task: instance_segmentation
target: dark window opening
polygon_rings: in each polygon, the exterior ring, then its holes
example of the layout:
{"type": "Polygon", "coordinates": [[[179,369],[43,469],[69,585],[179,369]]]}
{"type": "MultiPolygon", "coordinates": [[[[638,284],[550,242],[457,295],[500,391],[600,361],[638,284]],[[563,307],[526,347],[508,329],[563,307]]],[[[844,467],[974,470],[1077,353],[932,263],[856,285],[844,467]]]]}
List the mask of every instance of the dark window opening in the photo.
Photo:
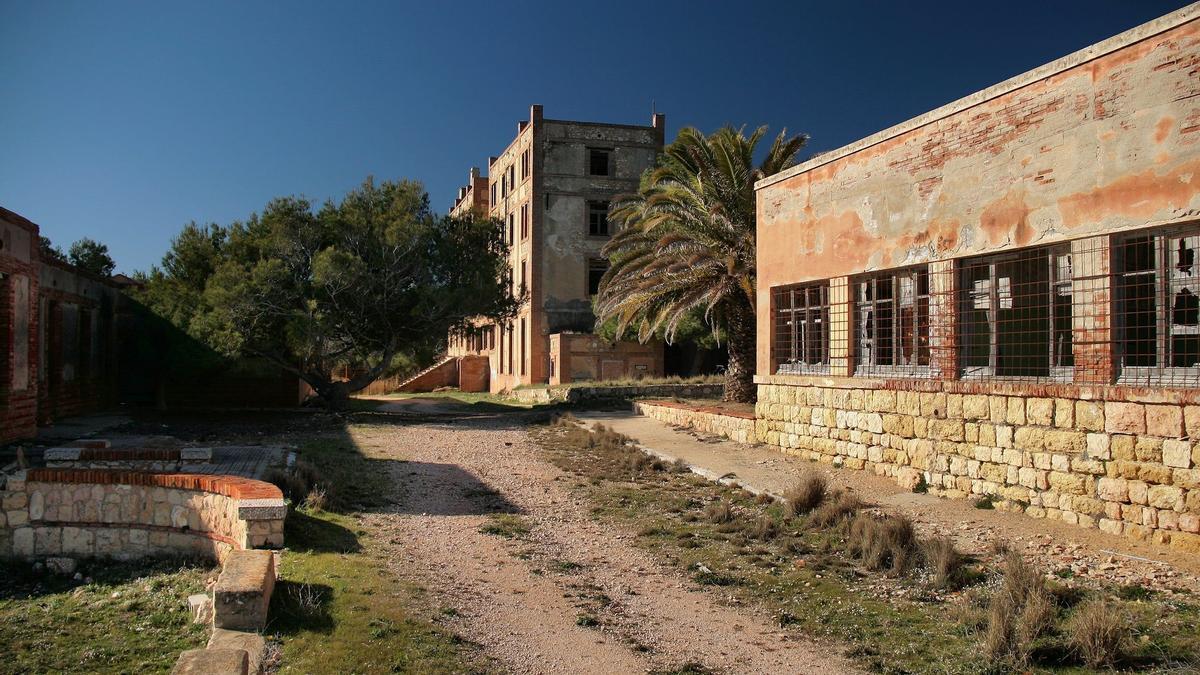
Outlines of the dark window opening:
{"type": "Polygon", "coordinates": [[[1117,300],[1117,357],[1123,382],[1151,384],[1200,384],[1200,300],[1200,279],[1196,267],[1196,250],[1200,245],[1200,233],[1178,232],[1132,236],[1114,243],[1115,296],[1117,300]]]}
{"type": "Polygon", "coordinates": [[[1073,364],[1072,331],[1071,256],[1067,247],[1029,249],[1018,253],[984,257],[965,261],[960,270],[959,309],[959,356],[964,378],[992,377],[1069,379],[1073,364]]]}
{"type": "Polygon", "coordinates": [[[773,347],[773,357],[776,373],[791,373],[818,372],[827,370],[829,364],[830,326],[829,317],[830,311],[828,282],[790,288],[778,288],[773,290],[774,318],[775,333],[773,347]]]}
{"type": "Polygon", "coordinates": [[[606,176],[610,175],[610,160],[611,150],[607,149],[593,148],[588,148],[588,171],[589,175],[598,176],[606,176]]]}
{"type": "Polygon", "coordinates": [[[608,261],[600,259],[594,259],[589,261],[588,270],[588,296],[597,296],[603,274],[608,270],[608,261]]]}
{"type": "Polygon", "coordinates": [[[860,281],[855,284],[855,307],[857,318],[857,374],[902,373],[917,373],[928,367],[930,354],[929,339],[929,281],[927,268],[921,268],[891,273],[860,281]]]}
{"type": "Polygon", "coordinates": [[[588,201],[589,236],[609,236],[609,223],[608,218],[609,206],[609,202],[601,201],[588,201]]]}

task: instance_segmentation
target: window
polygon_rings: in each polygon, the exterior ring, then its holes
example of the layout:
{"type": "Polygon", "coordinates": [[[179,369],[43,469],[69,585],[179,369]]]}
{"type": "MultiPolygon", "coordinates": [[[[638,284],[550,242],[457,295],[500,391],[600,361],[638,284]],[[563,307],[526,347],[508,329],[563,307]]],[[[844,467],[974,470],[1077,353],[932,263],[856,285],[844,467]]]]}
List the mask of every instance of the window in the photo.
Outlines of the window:
{"type": "Polygon", "coordinates": [[[516,165],[514,164],[508,167],[508,182],[510,190],[514,190],[517,184],[516,177],[516,165]]]}
{"type": "Polygon", "coordinates": [[[521,220],[521,236],[522,240],[528,238],[529,234],[529,203],[521,204],[520,216],[521,220]]]}
{"type": "Polygon", "coordinates": [[[608,215],[609,207],[609,202],[603,201],[588,201],[588,215],[589,235],[594,236],[609,236],[609,231],[608,215]]]}
{"type": "Polygon", "coordinates": [[[794,287],[773,289],[775,336],[773,346],[773,358],[776,373],[827,372],[829,363],[829,289],[828,282],[794,287]]]}
{"type": "Polygon", "coordinates": [[[601,280],[608,268],[608,264],[607,260],[601,259],[591,259],[588,265],[588,295],[593,296],[597,295],[601,280]]]}
{"type": "Polygon", "coordinates": [[[1114,241],[1113,256],[1115,277],[1117,361],[1121,383],[1166,384],[1200,386],[1200,272],[1196,255],[1200,245],[1200,231],[1193,229],[1127,237],[1114,241]]]}
{"type": "Polygon", "coordinates": [[[526,326],[526,319],[522,317],[520,325],[520,358],[519,363],[520,373],[523,377],[526,373],[527,335],[526,326]]]}
{"type": "Polygon", "coordinates": [[[507,236],[508,244],[511,245],[515,242],[514,218],[514,214],[510,212],[507,216],[507,236]]]}
{"type": "Polygon", "coordinates": [[[508,193],[509,188],[509,184],[506,173],[502,173],[501,178],[501,198],[506,198],[508,193]]]}
{"type": "Polygon", "coordinates": [[[855,303],[856,341],[856,374],[864,375],[887,374],[925,374],[929,364],[929,283],[927,267],[892,272],[857,281],[853,284],[855,303]]]}
{"type": "Polygon", "coordinates": [[[490,185],[490,205],[494,206],[497,202],[497,185],[494,181],[490,185]]]}
{"type": "Polygon", "coordinates": [[[521,159],[521,179],[524,180],[529,176],[530,168],[530,150],[526,149],[522,154],[521,159]]]}
{"type": "Polygon", "coordinates": [[[610,175],[610,156],[612,151],[610,149],[594,148],[588,148],[588,174],[594,176],[606,176],[610,175]]]}
{"type": "Polygon", "coordinates": [[[965,260],[960,269],[959,302],[959,356],[963,377],[1036,378],[1070,380],[1073,372],[1071,287],[1072,267],[1069,246],[1030,248],[1014,253],[965,260]]]}
{"type": "Polygon", "coordinates": [[[528,286],[528,260],[522,260],[520,270],[519,291],[519,295],[524,295],[528,286]]]}
{"type": "Polygon", "coordinates": [[[508,356],[507,371],[510,375],[514,373],[514,358],[513,349],[514,331],[511,325],[507,326],[508,348],[508,356]]]}

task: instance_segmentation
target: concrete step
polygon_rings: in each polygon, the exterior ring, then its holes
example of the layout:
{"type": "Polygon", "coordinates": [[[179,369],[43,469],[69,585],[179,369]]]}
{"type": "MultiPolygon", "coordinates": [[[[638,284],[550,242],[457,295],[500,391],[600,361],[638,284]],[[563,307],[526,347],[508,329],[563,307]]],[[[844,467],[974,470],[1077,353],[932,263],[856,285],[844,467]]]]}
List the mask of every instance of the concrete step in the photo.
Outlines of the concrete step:
{"type": "Polygon", "coordinates": [[[225,559],[222,571],[214,589],[214,627],[233,630],[252,631],[262,630],[266,623],[270,599],[276,580],[274,553],[268,550],[240,550],[230,552],[225,559]]]}

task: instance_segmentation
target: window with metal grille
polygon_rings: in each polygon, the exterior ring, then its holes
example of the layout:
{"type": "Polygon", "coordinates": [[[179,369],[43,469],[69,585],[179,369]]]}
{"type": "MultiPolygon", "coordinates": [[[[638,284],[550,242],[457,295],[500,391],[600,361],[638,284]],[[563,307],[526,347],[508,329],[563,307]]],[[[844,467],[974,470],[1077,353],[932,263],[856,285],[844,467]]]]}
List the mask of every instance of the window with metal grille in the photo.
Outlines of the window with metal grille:
{"type": "Polygon", "coordinates": [[[609,230],[608,214],[610,203],[606,201],[588,201],[589,236],[608,236],[609,230]]]}
{"type": "Polygon", "coordinates": [[[1069,245],[1051,247],[1041,247],[965,260],[959,266],[958,315],[958,353],[963,379],[994,378],[1069,381],[1073,374],[1071,281],[1072,267],[1069,245]]]}
{"type": "Polygon", "coordinates": [[[1117,347],[1115,356],[1119,367],[1119,380],[1123,383],[1200,386],[1200,272],[1197,268],[1197,252],[1200,247],[1200,230],[1194,226],[1184,230],[1174,229],[1113,239],[1113,266],[1116,303],[1115,332],[1117,347]]]}
{"type": "Polygon", "coordinates": [[[922,267],[896,271],[855,280],[853,284],[856,339],[856,375],[927,375],[930,355],[929,338],[929,280],[927,267],[922,267]]]}
{"type": "Polygon", "coordinates": [[[822,283],[773,289],[773,295],[775,334],[773,348],[773,358],[776,374],[796,374],[822,372],[828,372],[830,339],[829,328],[829,282],[822,283]]]}
{"type": "Polygon", "coordinates": [[[610,175],[610,160],[611,150],[604,148],[588,148],[588,171],[589,175],[598,176],[606,176],[610,175]]]}

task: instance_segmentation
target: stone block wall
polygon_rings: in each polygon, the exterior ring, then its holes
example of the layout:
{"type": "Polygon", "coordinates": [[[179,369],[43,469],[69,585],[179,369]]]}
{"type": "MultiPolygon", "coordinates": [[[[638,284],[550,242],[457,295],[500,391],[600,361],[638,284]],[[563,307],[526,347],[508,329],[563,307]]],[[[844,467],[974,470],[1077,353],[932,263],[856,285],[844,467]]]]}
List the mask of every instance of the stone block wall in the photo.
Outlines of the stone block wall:
{"type": "Polygon", "coordinates": [[[636,412],[647,417],[673,425],[690,428],[703,433],[724,437],[742,443],[752,443],[757,441],[755,415],[749,412],[745,413],[717,407],[709,407],[665,401],[648,400],[634,402],[633,407],[636,412]]]}
{"type": "Polygon", "coordinates": [[[1114,387],[1042,386],[1035,389],[999,383],[877,381],[863,378],[814,378],[809,386],[778,382],[760,375],[756,438],[793,454],[892,477],[910,489],[924,480],[930,491],[950,497],[993,496],[999,508],[1172,545],[1187,551],[1200,552],[1200,401],[1188,393],[1114,387]]]}
{"type": "Polygon", "coordinates": [[[585,401],[624,400],[642,397],[665,397],[675,396],[685,398],[719,398],[723,393],[723,384],[658,384],[615,386],[577,384],[559,386],[518,389],[511,392],[511,397],[524,402],[562,402],[573,403],[585,401]]]}
{"type": "Polygon", "coordinates": [[[29,558],[57,556],[128,559],[179,552],[207,555],[220,560],[230,550],[282,547],[286,507],[277,486],[241,477],[46,468],[30,470],[7,479],[0,492],[0,557],[29,558]]]}

